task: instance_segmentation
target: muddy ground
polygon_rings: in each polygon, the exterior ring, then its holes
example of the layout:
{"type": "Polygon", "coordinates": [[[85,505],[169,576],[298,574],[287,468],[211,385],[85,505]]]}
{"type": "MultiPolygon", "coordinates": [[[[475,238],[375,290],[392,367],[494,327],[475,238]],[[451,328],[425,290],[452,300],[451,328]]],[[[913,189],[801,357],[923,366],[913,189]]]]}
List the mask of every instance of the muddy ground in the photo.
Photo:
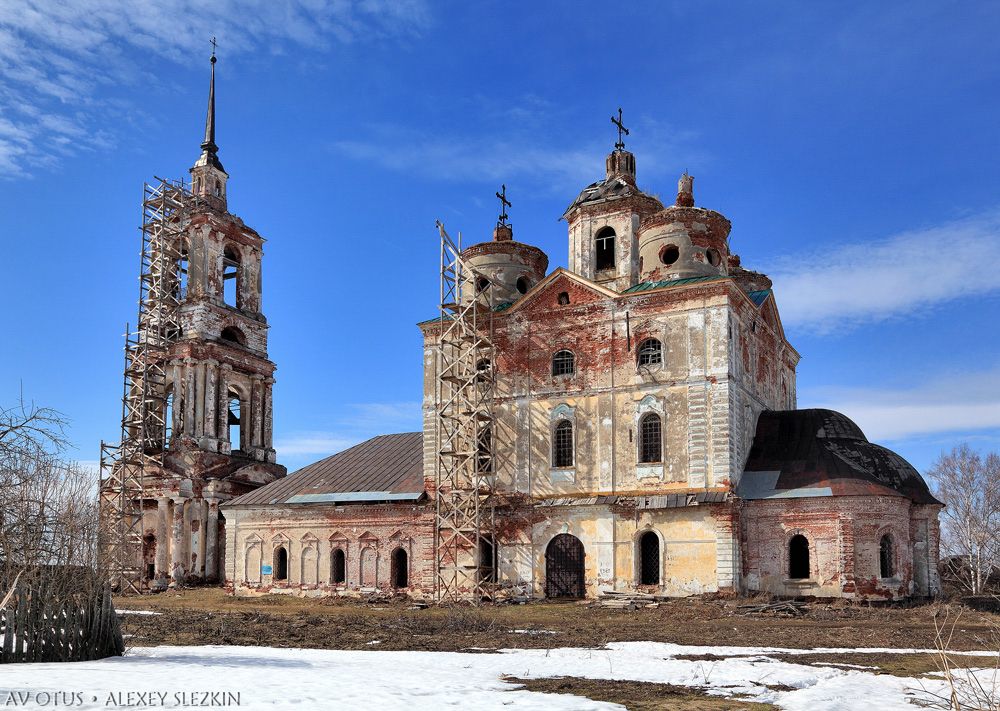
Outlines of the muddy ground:
{"type": "Polygon", "coordinates": [[[747,599],[684,598],[630,611],[595,607],[588,603],[539,601],[521,605],[417,609],[409,599],[369,602],[340,598],[300,598],[278,595],[254,598],[235,598],[216,588],[198,588],[116,600],[117,608],[156,611],[159,615],[122,615],[128,643],[134,646],[223,644],[340,649],[419,650],[451,651],[582,646],[600,646],[613,641],[658,641],[692,645],[774,646],[797,648],[836,647],[935,647],[936,623],[956,623],[950,646],[956,650],[996,650],[999,644],[1000,615],[946,604],[880,605],[810,602],[801,618],[767,613],[747,614],[739,608],[747,599]]]}

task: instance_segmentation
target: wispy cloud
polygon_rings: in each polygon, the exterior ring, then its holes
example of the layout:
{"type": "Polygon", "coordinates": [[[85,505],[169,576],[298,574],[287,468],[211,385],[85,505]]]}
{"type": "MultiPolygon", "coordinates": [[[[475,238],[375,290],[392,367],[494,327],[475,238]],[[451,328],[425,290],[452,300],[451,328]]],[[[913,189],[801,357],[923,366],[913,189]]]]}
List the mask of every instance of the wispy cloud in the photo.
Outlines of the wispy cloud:
{"type": "MultiPolygon", "coordinates": [[[[579,188],[593,180],[614,139],[610,129],[602,142],[598,137],[578,141],[579,115],[558,107],[534,95],[525,95],[518,103],[499,108],[482,99],[469,100],[469,124],[477,126],[476,133],[452,134],[445,137],[418,130],[383,124],[369,127],[369,133],[358,139],[335,141],[332,150],[357,160],[372,161],[389,170],[434,180],[490,182],[508,182],[520,178],[524,183],[562,193],[579,188]]],[[[633,125],[633,135],[639,136],[642,145],[638,169],[640,184],[645,176],[656,176],[704,164],[706,156],[695,147],[696,133],[647,117],[638,117],[633,125]]]]}
{"type": "Polygon", "coordinates": [[[1000,252],[1000,210],[986,214],[953,221],[933,227],[901,233],[879,241],[848,244],[819,252],[783,258],[766,270],[774,281],[785,325],[799,326],[818,332],[827,332],[867,322],[876,322],[913,313],[920,309],[965,297],[1000,292],[1000,272],[993,263],[1000,252]]]}
{"type": "Polygon", "coordinates": [[[133,88],[141,81],[163,83],[171,65],[178,66],[205,56],[208,38],[216,35],[228,56],[267,52],[281,55],[292,45],[321,50],[333,43],[348,43],[418,33],[427,28],[431,18],[424,0],[346,0],[330,3],[307,0],[219,0],[209,3],[186,0],[165,3],[145,2],[123,3],[113,0],[0,0],[0,151],[0,177],[24,176],[38,168],[52,167],[64,156],[109,146],[110,137],[100,119],[115,115],[119,120],[136,108],[113,96],[112,87],[133,88]]]}
{"type": "Polygon", "coordinates": [[[376,435],[420,430],[422,426],[421,403],[404,401],[381,403],[360,403],[347,406],[344,413],[333,421],[333,426],[326,430],[302,431],[279,434],[274,442],[279,461],[294,469],[315,459],[333,454],[376,435]]]}
{"type": "Polygon", "coordinates": [[[946,433],[970,437],[988,430],[1000,429],[1000,368],[991,370],[954,375],[927,382],[910,389],[827,388],[800,392],[799,407],[824,407],[842,412],[856,422],[871,440],[897,440],[946,433]]]}

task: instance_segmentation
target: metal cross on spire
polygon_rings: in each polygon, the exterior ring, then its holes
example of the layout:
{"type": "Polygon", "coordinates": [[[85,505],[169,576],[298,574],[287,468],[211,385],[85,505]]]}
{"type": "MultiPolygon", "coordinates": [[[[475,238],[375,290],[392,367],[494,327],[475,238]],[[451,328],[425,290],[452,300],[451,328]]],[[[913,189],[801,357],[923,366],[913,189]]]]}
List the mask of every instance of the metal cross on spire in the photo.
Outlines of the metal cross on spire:
{"type": "Polygon", "coordinates": [[[629,131],[624,125],[622,121],[622,108],[619,106],[617,119],[613,116],[610,118],[612,123],[617,126],[618,132],[618,140],[615,145],[615,150],[622,150],[625,146],[623,139],[623,134],[628,137],[629,131]]]}
{"type": "Polygon", "coordinates": [[[210,42],[213,48],[211,58],[212,63],[215,63],[216,59],[216,55],[217,43],[216,38],[217,37],[213,36],[210,42]]]}
{"type": "Polygon", "coordinates": [[[508,219],[507,208],[512,206],[511,202],[506,197],[506,188],[505,184],[502,184],[501,191],[496,192],[496,197],[501,201],[501,211],[498,220],[498,226],[506,226],[508,219]]]}

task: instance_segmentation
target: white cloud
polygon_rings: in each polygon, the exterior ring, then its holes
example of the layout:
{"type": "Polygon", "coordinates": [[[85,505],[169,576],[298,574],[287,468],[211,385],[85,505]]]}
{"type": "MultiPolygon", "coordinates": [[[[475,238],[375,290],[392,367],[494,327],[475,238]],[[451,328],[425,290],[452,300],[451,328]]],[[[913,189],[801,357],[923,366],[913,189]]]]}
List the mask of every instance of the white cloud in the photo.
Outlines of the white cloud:
{"type": "MultiPolygon", "coordinates": [[[[519,105],[498,107],[481,97],[472,98],[463,109],[468,111],[468,123],[477,127],[475,135],[450,135],[445,137],[389,125],[377,125],[369,128],[369,134],[359,139],[335,141],[332,149],[355,160],[372,161],[389,170],[436,180],[508,183],[519,178],[527,183],[562,193],[579,189],[603,174],[603,158],[610,151],[614,136],[609,127],[603,141],[592,137],[583,142],[574,138],[580,127],[577,113],[557,107],[531,94],[522,97],[519,105]]],[[[633,125],[633,133],[641,142],[638,161],[639,183],[643,186],[643,176],[661,176],[672,170],[678,172],[686,167],[703,165],[706,158],[693,147],[695,134],[647,117],[639,117],[633,125]]]]}
{"type": "Polygon", "coordinates": [[[941,433],[972,434],[986,430],[1000,429],[1000,368],[993,370],[956,375],[925,383],[911,389],[822,389],[800,392],[799,408],[822,407],[842,412],[856,422],[870,439],[879,441],[904,439],[941,433]]]}
{"type": "MultiPolygon", "coordinates": [[[[99,129],[113,110],[120,121],[122,107],[100,90],[107,87],[133,88],[143,81],[163,84],[172,67],[206,59],[209,37],[216,36],[226,57],[263,53],[282,54],[290,45],[320,50],[334,42],[346,43],[421,33],[431,22],[425,0],[342,0],[336,3],[310,0],[219,0],[209,3],[186,0],[164,3],[142,1],[123,3],[113,0],[0,0],[0,112],[0,177],[24,176],[40,166],[53,167],[60,157],[108,146],[107,133],[99,129]]],[[[129,106],[129,114],[141,107],[129,106]]]]}
{"type": "Polygon", "coordinates": [[[278,438],[275,442],[275,448],[278,454],[279,461],[283,461],[285,457],[298,457],[310,455],[326,456],[343,450],[363,440],[357,437],[346,437],[336,433],[308,431],[306,432],[299,432],[278,438]]]}
{"type": "Polygon", "coordinates": [[[347,406],[345,413],[335,421],[333,430],[292,432],[276,437],[275,445],[279,463],[303,464],[307,457],[318,458],[331,455],[376,435],[420,430],[422,426],[421,404],[417,402],[403,401],[383,403],[360,403],[347,406]]]}
{"type": "Polygon", "coordinates": [[[819,252],[781,259],[767,271],[773,280],[785,325],[803,327],[820,333],[866,322],[874,322],[910,314],[920,309],[972,295],[982,295],[1000,291],[1000,272],[993,263],[1000,252],[1000,210],[928,228],[906,232],[878,241],[848,244],[819,252]]]}

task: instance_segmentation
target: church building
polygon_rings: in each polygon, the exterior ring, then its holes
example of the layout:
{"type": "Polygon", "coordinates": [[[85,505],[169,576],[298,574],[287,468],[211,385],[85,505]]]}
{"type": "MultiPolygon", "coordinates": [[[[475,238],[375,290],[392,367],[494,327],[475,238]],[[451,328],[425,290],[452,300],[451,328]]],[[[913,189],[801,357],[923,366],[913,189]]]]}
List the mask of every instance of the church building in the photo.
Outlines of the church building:
{"type": "MultiPolygon", "coordinates": [[[[623,146],[621,131],[600,179],[584,188],[561,213],[567,228],[568,266],[548,271],[549,256],[528,241],[518,241],[504,213],[489,238],[463,249],[461,257],[491,294],[492,359],[475,366],[492,382],[491,425],[480,436],[489,444],[495,518],[477,553],[476,567],[495,595],[584,598],[606,591],[642,591],[668,595],[769,592],[778,595],[894,599],[938,593],[938,503],[916,470],[898,455],[870,442],[849,418],[834,411],[796,408],[796,368],[800,355],[785,336],[771,279],[743,266],[730,245],[730,221],[718,211],[697,205],[693,176],[681,175],[673,204],[666,205],[637,185],[637,158],[623,146]]],[[[205,204],[186,229],[187,298],[181,308],[183,334],[171,351],[169,382],[173,393],[173,434],[166,447],[170,470],[150,493],[144,523],[155,540],[156,579],[216,578],[237,594],[353,595],[380,590],[432,597],[437,574],[435,461],[443,445],[435,419],[442,317],[422,322],[424,379],[424,431],[381,435],[285,476],[271,448],[273,365],[266,356],[267,325],[261,313],[261,238],[226,210],[226,177],[215,151],[213,104],[202,156],[192,170],[193,191],[205,204]],[[230,270],[238,275],[235,304],[223,298],[230,270]],[[226,435],[234,416],[240,425],[239,444],[226,435]]]]}

